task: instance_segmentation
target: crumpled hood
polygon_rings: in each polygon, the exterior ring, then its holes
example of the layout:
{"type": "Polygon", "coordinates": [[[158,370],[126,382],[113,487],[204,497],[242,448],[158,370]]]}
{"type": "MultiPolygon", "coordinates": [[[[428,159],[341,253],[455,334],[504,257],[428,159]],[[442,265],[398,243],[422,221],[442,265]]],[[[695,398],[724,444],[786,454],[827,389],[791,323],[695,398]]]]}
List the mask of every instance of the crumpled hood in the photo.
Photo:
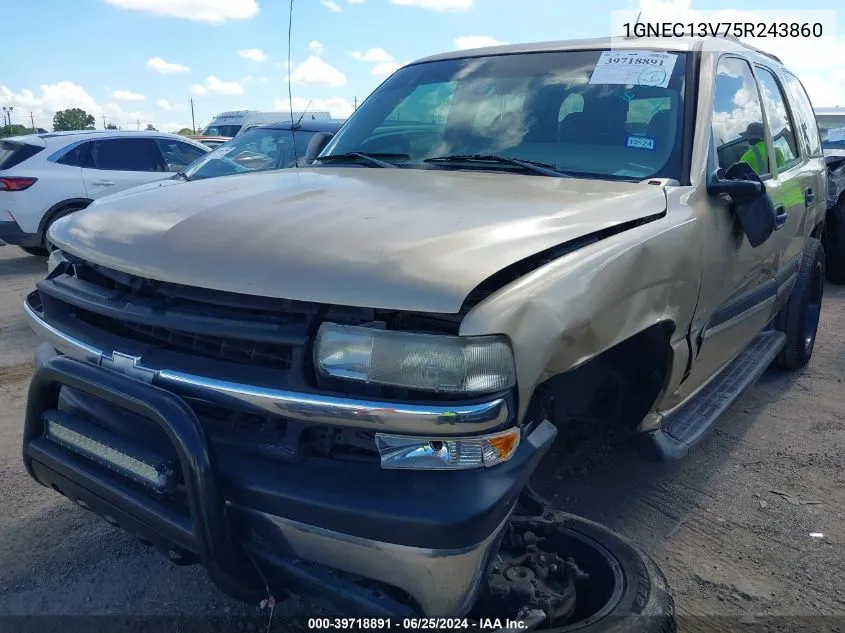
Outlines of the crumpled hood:
{"type": "Polygon", "coordinates": [[[505,267],[535,253],[595,231],[665,211],[665,198],[661,187],[645,184],[464,171],[322,167],[302,170],[285,170],[217,178],[120,196],[57,221],[51,229],[51,241],[64,250],[101,265],[140,276],[187,285],[248,294],[343,305],[450,313],[458,312],[464,299],[478,284],[505,267]]]}

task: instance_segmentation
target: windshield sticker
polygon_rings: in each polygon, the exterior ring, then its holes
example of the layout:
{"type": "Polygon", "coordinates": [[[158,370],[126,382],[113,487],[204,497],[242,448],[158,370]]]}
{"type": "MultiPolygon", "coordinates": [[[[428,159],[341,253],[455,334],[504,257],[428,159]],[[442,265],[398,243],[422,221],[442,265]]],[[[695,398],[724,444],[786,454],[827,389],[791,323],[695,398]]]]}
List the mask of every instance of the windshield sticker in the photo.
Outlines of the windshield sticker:
{"type": "Polygon", "coordinates": [[[655,149],[656,141],[654,138],[643,136],[628,136],[626,140],[626,147],[653,151],[655,149]]]}
{"type": "Polygon", "coordinates": [[[613,51],[603,51],[590,78],[589,84],[646,86],[666,88],[670,80],[678,55],[651,51],[613,51]]]}
{"type": "Polygon", "coordinates": [[[831,142],[838,142],[845,141],[845,127],[840,128],[834,128],[827,130],[826,141],[831,142]]]}

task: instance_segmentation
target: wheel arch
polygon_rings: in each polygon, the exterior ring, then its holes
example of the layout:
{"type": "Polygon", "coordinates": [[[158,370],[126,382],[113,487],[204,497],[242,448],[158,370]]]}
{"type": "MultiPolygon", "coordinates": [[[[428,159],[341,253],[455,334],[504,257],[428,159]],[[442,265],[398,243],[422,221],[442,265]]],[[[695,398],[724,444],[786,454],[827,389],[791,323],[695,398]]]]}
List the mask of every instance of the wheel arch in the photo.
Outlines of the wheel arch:
{"type": "Polygon", "coordinates": [[[38,230],[40,237],[43,242],[46,228],[53,219],[61,212],[71,208],[81,209],[86,207],[94,201],[90,198],[78,197],[76,198],[70,198],[57,203],[47,209],[39,223],[38,230]]]}

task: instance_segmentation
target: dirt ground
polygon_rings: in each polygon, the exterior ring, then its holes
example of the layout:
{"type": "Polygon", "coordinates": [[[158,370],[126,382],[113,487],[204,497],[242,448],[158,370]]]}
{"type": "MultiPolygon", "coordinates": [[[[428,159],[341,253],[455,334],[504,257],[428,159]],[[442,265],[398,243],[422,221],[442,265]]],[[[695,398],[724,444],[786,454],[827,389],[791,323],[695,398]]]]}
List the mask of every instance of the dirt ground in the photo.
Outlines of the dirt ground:
{"type": "MultiPolygon", "coordinates": [[[[566,458],[559,446],[542,464],[535,486],[558,507],[605,523],[645,548],[665,571],[674,594],[682,630],[710,629],[701,616],[733,615],[731,621],[749,626],[770,616],[832,616],[845,623],[845,471],[842,467],[845,439],[845,289],[828,285],[814,357],[807,369],[793,374],[771,371],[721,420],[715,432],[687,460],[672,464],[644,463],[628,445],[601,432],[590,433],[578,455],[566,458]]],[[[19,303],[46,269],[46,262],[9,246],[0,247],[0,568],[0,615],[49,614],[86,615],[210,615],[232,620],[255,613],[255,606],[233,602],[214,589],[200,567],[178,568],[144,546],[28,478],[20,460],[20,429],[36,339],[24,322],[19,303]]],[[[276,614],[316,615],[310,602],[293,598],[280,604],[276,614]]],[[[713,630],[730,630],[717,624],[713,630]]]]}

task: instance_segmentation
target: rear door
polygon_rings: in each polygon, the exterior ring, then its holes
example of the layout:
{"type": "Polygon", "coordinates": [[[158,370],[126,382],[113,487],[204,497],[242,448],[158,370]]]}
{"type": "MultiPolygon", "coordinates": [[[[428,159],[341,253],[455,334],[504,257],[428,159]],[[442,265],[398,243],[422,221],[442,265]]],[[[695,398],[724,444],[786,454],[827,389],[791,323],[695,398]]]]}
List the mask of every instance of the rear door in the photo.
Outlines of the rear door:
{"type": "Polygon", "coordinates": [[[91,148],[82,170],[83,177],[89,198],[96,199],[138,185],[165,178],[171,175],[159,151],[154,138],[134,137],[98,139],[90,143],[91,148]]]}
{"type": "Polygon", "coordinates": [[[768,151],[771,177],[765,181],[767,190],[775,205],[778,215],[778,227],[770,238],[778,255],[776,279],[778,288],[777,297],[770,314],[775,313],[783,306],[795,281],[806,234],[810,231],[807,225],[808,209],[813,206],[815,197],[824,198],[824,192],[820,191],[804,149],[797,141],[795,119],[784,89],[774,70],[764,64],[756,64],[755,70],[762,99],[771,144],[768,151]]]}

